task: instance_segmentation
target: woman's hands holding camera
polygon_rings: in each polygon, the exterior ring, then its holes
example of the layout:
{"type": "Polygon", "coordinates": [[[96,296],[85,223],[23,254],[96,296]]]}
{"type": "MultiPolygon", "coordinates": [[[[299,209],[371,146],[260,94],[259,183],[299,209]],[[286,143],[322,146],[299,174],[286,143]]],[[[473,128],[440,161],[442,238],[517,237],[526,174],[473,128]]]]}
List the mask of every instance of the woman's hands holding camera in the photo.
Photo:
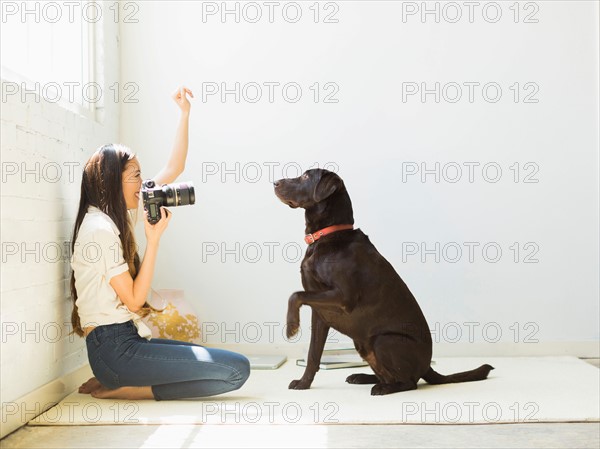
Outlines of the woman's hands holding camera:
{"type": "Polygon", "coordinates": [[[148,211],[144,210],[144,221],[145,233],[148,243],[153,243],[158,244],[160,238],[167,227],[171,218],[172,214],[170,211],[163,206],[160,207],[161,213],[161,219],[157,223],[153,225],[149,223],[148,218],[148,211]]]}

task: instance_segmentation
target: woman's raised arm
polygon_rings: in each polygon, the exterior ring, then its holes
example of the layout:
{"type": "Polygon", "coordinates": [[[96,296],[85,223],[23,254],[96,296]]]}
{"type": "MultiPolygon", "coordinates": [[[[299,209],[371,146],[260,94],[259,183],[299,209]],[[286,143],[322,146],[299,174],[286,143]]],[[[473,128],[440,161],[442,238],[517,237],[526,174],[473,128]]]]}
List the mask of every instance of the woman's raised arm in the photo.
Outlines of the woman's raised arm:
{"type": "Polygon", "coordinates": [[[187,93],[193,98],[193,92],[182,85],[172,96],[173,100],[177,103],[181,111],[181,114],[177,130],[173,147],[170,158],[167,164],[153,179],[157,186],[173,182],[183,171],[185,167],[185,162],[187,157],[188,145],[188,139],[189,117],[191,105],[187,97],[187,93]]]}

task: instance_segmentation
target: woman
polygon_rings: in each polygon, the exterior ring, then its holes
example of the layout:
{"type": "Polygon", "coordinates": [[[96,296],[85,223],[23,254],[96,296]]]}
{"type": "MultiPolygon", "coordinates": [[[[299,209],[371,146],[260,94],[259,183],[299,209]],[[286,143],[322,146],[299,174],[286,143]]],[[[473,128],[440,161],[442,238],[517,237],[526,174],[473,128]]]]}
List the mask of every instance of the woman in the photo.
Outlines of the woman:
{"type": "MultiPolygon", "coordinates": [[[[147,246],[141,263],[136,248],[132,222],[127,210],[138,209],[142,179],[139,161],[129,149],[121,145],[110,144],[102,147],[93,154],[86,165],[82,178],[80,205],[73,233],[71,291],[74,302],[72,316],[73,332],[85,338],[90,365],[95,376],[81,386],[79,392],[102,398],[163,400],[210,396],[241,388],[249,376],[249,363],[246,357],[232,352],[204,347],[181,341],[151,338],[150,329],[139,319],[154,309],[145,302],[150,289],[160,238],[170,222],[171,213],[162,206],[160,220],[154,225],[149,224],[147,214],[143,213],[147,246]]],[[[173,182],[183,170],[188,148],[188,128],[190,105],[187,95],[194,96],[189,89],[182,87],[172,96],[182,111],[172,153],[168,165],[153,178],[157,185],[173,182]]]]}

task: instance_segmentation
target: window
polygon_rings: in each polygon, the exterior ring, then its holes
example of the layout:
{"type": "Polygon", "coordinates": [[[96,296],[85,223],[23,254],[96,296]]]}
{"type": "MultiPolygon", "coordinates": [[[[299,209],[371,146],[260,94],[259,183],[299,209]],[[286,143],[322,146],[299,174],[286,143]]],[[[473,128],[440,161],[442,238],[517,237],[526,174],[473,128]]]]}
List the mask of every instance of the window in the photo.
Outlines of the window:
{"type": "Polygon", "coordinates": [[[1,36],[0,60],[2,67],[2,78],[6,81],[18,84],[23,101],[35,98],[36,94],[51,102],[59,103],[66,107],[80,112],[89,111],[86,115],[93,115],[98,96],[101,95],[100,86],[94,82],[94,29],[100,25],[102,18],[101,6],[97,2],[2,1],[1,36]]]}

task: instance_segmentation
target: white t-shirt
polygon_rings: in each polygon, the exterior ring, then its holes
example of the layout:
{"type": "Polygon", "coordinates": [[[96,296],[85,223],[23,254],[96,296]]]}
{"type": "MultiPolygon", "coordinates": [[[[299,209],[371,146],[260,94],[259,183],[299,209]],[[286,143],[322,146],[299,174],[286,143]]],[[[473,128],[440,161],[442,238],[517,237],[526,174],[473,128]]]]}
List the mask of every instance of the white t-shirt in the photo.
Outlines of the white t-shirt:
{"type": "Polygon", "coordinates": [[[119,236],[120,232],[110,217],[99,209],[90,205],[79,230],[71,260],[71,266],[74,271],[76,288],[78,297],[76,303],[82,328],[93,326],[121,323],[133,320],[140,336],[147,339],[151,339],[151,331],[141,320],[140,316],[131,311],[121,301],[109,282],[115,276],[129,270],[123,255],[123,249],[119,236]]]}

